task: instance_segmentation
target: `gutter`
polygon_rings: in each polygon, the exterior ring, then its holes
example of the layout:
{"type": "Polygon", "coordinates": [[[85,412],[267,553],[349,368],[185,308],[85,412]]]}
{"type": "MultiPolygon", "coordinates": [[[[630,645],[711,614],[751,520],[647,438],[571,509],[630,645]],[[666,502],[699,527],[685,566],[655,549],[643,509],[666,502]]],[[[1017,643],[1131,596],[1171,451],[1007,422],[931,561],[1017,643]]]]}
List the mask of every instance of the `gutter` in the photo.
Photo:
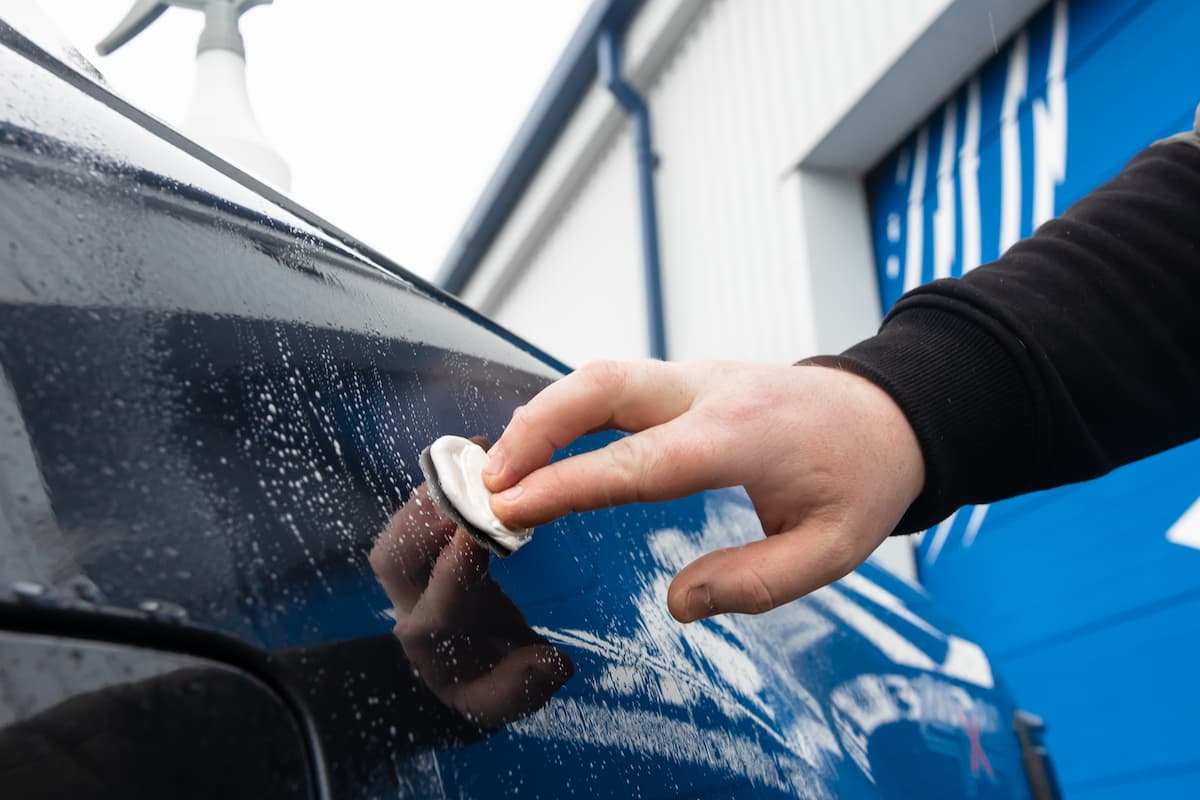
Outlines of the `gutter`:
{"type": "Polygon", "coordinates": [[[597,75],[596,46],[604,31],[625,32],[643,0],[594,0],[565,50],[448,253],[435,281],[450,294],[460,294],[469,282],[484,256],[597,75]]]}
{"type": "Polygon", "coordinates": [[[654,182],[654,173],[658,165],[658,158],[654,151],[649,107],[644,99],[622,74],[621,33],[607,28],[602,33],[597,44],[597,56],[600,80],[629,116],[636,151],[643,262],[646,297],[647,327],[649,338],[649,353],[652,358],[666,360],[667,352],[656,196],[654,182]]]}

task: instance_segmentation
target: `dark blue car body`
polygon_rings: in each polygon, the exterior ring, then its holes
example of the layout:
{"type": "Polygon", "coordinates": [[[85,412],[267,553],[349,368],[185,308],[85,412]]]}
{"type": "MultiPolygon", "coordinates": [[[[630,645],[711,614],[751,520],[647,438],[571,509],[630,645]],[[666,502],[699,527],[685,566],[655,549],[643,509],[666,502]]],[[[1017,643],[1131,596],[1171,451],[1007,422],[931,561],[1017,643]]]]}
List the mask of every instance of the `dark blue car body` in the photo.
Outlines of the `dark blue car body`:
{"type": "Polygon", "coordinates": [[[1028,798],[1036,744],[1014,731],[1015,706],[980,650],[919,589],[869,564],[832,587],[760,617],[728,616],[681,627],[665,611],[665,590],[674,572],[701,552],[762,535],[755,515],[740,490],[577,515],[545,527],[513,558],[490,561],[422,517],[418,453],[438,435],[497,436],[514,409],[565,367],[125,103],[79,63],[18,20],[0,24],[0,439],[0,782],[26,796],[73,796],[604,797],[1028,798]]]}

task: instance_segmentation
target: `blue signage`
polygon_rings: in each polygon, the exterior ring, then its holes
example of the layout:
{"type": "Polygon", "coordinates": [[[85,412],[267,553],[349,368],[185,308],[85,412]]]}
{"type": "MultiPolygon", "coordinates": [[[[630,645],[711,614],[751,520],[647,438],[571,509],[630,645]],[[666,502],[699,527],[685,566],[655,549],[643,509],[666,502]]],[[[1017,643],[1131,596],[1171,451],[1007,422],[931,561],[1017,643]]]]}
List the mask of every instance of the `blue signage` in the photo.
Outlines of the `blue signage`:
{"type": "MultiPolygon", "coordinates": [[[[1192,731],[1200,712],[1200,693],[1192,688],[1200,663],[1200,454],[1199,442],[1119,470],[1104,478],[987,506],[966,507],[923,535],[917,553],[923,582],[984,644],[1022,706],[1047,717],[1050,744],[1068,797],[1103,798],[1200,796],[1200,765],[1192,731]]],[[[1190,0],[1055,0],[867,176],[881,300],[886,310],[907,290],[938,277],[956,277],[998,257],[1005,249],[1115,173],[1137,151],[1162,137],[1190,128],[1200,93],[1200,5],[1190,0]]]]}

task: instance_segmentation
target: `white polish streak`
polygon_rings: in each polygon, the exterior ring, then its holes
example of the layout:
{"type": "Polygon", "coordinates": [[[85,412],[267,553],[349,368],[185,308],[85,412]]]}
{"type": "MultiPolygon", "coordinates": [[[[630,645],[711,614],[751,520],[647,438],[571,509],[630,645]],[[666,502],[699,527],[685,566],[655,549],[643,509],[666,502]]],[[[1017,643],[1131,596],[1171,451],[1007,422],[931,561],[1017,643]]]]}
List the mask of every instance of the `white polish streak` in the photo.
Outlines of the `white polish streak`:
{"type": "MultiPolygon", "coordinates": [[[[941,664],[897,630],[836,587],[818,591],[809,603],[793,604],[775,614],[751,619],[733,615],[681,627],[668,616],[662,602],[673,573],[705,551],[743,544],[759,524],[750,506],[713,504],[699,537],[669,528],[649,534],[647,545],[656,565],[632,596],[638,622],[632,635],[573,629],[534,628],[548,641],[604,663],[591,684],[603,701],[591,702],[575,697],[555,697],[538,714],[513,723],[512,732],[556,747],[567,741],[640,757],[647,756],[742,777],[752,785],[774,788],[799,797],[829,797],[829,782],[843,756],[835,731],[865,748],[878,720],[910,718],[957,732],[963,709],[980,718],[983,730],[996,730],[997,711],[990,705],[974,700],[965,689],[935,677],[940,674],[985,686],[991,670],[977,645],[942,633],[908,609],[903,600],[865,576],[854,574],[843,580],[841,587],[888,609],[906,621],[946,642],[946,654],[941,664]],[[855,680],[833,692],[838,703],[831,719],[796,670],[794,657],[842,629],[844,622],[898,664],[934,674],[913,676],[871,676],[889,691],[878,697],[855,680]],[[704,700],[732,719],[746,720],[754,731],[750,736],[700,723],[688,712],[704,700]],[[633,707],[619,698],[633,698],[633,707]]],[[[870,762],[864,758],[861,765],[869,774],[870,762]]]]}
{"type": "Polygon", "coordinates": [[[941,668],[943,675],[955,678],[989,689],[994,688],[994,679],[989,660],[980,646],[973,642],[951,635],[948,639],[948,651],[941,668]]]}
{"type": "Polygon", "coordinates": [[[981,85],[977,76],[968,84],[963,143],[960,158],[962,221],[962,273],[966,274],[982,264],[980,191],[978,178],[981,113],[981,85]]]}
{"type": "Polygon", "coordinates": [[[937,672],[937,664],[918,647],[832,586],[828,586],[810,595],[814,601],[862,635],[894,662],[901,665],[932,672],[937,672]]]}
{"type": "Polygon", "coordinates": [[[1009,59],[1009,67],[1001,115],[1002,180],[1001,217],[999,243],[999,251],[1001,255],[1020,239],[1021,199],[1021,161],[1019,120],[1018,116],[1020,105],[1026,95],[1028,78],[1028,34],[1023,31],[1016,37],[1009,59]]]}
{"type": "Polygon", "coordinates": [[[870,739],[876,730],[903,720],[919,722],[923,731],[961,736],[963,716],[968,714],[980,727],[981,732],[989,733],[998,730],[1000,717],[997,709],[989,703],[975,699],[962,688],[931,676],[922,675],[915,678],[896,674],[863,674],[855,677],[837,687],[830,696],[834,709],[832,715],[841,741],[848,755],[869,779],[874,780],[871,767],[870,739]]]}
{"type": "MultiPolygon", "coordinates": [[[[836,623],[816,608],[798,604],[781,613],[750,619],[733,614],[682,627],[671,618],[662,601],[674,573],[704,552],[745,543],[761,526],[749,504],[714,503],[708,506],[707,519],[699,537],[669,528],[650,533],[646,543],[657,567],[646,574],[631,598],[639,623],[633,636],[599,633],[574,629],[553,630],[540,627],[534,629],[554,644],[586,652],[621,667],[600,672],[594,688],[606,697],[635,697],[642,708],[694,708],[701,697],[731,718],[746,720],[755,731],[751,738],[774,758],[784,758],[791,765],[784,770],[793,794],[806,797],[822,776],[828,776],[842,757],[833,731],[821,705],[795,673],[794,654],[818,644],[837,631],[836,623]]],[[[707,737],[709,730],[692,724],[686,728],[687,738],[707,737]]],[[[676,748],[679,760],[690,760],[687,745],[676,748]]]]}
{"type": "Polygon", "coordinates": [[[945,639],[946,635],[928,622],[915,614],[906,606],[902,600],[859,573],[853,572],[842,578],[838,584],[847,588],[883,607],[915,626],[940,639],[945,639]]]}
{"type": "MultiPolygon", "coordinates": [[[[836,609],[826,606],[897,662],[962,680],[989,689],[994,686],[994,678],[986,655],[978,644],[954,635],[947,635],[911,612],[900,599],[858,573],[851,573],[837,583],[886,608],[919,628],[947,642],[947,651],[941,665],[935,666],[932,659],[887,624],[846,597],[836,609]],[[853,612],[851,608],[859,608],[862,614],[853,612]]],[[[813,596],[822,601],[826,598],[813,596]]]]}
{"type": "Polygon", "coordinates": [[[933,279],[949,278],[951,274],[956,252],[955,150],[957,134],[957,103],[952,99],[946,104],[943,116],[943,130],[937,174],[937,206],[933,220],[934,237],[933,260],[933,279]]]}
{"type": "Polygon", "coordinates": [[[615,708],[566,697],[555,698],[536,715],[517,721],[509,729],[514,733],[557,743],[576,742],[589,746],[615,749],[640,758],[655,757],[675,762],[702,766],[718,772],[740,775],[753,784],[808,797],[829,798],[830,794],[823,776],[816,769],[797,758],[767,751],[756,741],[721,729],[701,727],[690,722],[643,710],[615,708]]]}

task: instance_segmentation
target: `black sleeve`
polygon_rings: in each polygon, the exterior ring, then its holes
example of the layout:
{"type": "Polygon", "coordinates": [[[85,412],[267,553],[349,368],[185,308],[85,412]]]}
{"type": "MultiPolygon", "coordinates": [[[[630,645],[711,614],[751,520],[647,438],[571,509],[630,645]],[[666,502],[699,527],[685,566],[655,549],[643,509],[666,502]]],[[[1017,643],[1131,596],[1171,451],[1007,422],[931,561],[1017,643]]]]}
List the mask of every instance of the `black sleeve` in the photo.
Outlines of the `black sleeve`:
{"type": "Polygon", "coordinates": [[[910,420],[922,448],[926,469],[926,487],[896,530],[905,533],[929,527],[963,504],[985,502],[1099,476],[1121,465],[1200,437],[1200,139],[1193,134],[1156,145],[1138,154],[1119,175],[1084,198],[994,262],[958,279],[939,280],[906,294],[886,317],[879,334],[824,362],[872,379],[894,398],[910,420]]]}

